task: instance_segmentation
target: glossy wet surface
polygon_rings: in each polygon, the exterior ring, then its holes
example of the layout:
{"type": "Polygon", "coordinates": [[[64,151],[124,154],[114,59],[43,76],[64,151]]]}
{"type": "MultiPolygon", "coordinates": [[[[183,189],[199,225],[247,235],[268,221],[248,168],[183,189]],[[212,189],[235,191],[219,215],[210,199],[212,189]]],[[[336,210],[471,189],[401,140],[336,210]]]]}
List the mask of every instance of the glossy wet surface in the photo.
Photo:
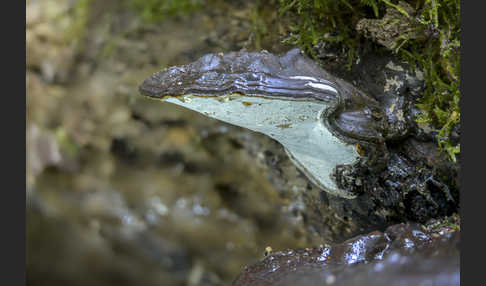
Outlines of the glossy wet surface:
{"type": "Polygon", "coordinates": [[[297,250],[288,249],[271,254],[260,262],[245,269],[233,283],[234,286],[253,285],[396,285],[460,285],[460,262],[459,251],[460,232],[446,227],[433,233],[417,225],[409,225],[401,224],[389,227],[385,232],[374,232],[351,239],[339,244],[323,245],[316,247],[297,250]]]}

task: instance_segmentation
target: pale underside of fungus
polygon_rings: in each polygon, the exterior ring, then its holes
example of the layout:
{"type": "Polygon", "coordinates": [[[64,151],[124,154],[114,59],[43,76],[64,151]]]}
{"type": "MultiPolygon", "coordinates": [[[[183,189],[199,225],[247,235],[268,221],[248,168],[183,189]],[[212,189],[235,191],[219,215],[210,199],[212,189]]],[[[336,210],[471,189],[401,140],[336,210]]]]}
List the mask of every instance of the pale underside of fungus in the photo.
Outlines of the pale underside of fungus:
{"type": "Polygon", "coordinates": [[[146,79],[140,86],[139,90],[143,95],[182,106],[219,120],[265,134],[282,144],[290,158],[312,183],[330,194],[346,198],[355,198],[356,194],[339,186],[336,180],[337,166],[352,166],[361,158],[356,147],[356,143],[379,142],[383,140],[383,117],[376,101],[344,81],[331,75],[301,53],[297,48],[282,55],[275,55],[265,51],[259,53],[251,52],[233,52],[226,54],[209,54],[188,65],[173,67],[161,71],[146,79]]]}

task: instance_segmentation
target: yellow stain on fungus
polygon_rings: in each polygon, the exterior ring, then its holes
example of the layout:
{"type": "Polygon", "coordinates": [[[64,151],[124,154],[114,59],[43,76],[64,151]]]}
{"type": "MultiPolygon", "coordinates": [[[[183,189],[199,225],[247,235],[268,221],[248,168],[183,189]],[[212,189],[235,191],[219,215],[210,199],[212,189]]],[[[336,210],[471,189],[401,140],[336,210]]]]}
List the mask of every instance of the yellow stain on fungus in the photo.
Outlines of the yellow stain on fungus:
{"type": "Polygon", "coordinates": [[[282,125],[277,125],[276,127],[284,129],[289,128],[293,127],[292,126],[291,124],[280,124],[282,125]]]}

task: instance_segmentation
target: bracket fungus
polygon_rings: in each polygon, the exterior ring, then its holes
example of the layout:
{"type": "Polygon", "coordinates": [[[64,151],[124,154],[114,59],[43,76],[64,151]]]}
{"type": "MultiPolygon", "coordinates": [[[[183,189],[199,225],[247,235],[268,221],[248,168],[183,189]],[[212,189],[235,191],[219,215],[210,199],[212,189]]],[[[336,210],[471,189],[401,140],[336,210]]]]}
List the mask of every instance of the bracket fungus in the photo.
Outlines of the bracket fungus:
{"type": "Polygon", "coordinates": [[[318,187],[331,194],[345,198],[355,198],[357,194],[339,182],[339,178],[350,174],[349,169],[363,162],[377,161],[368,159],[374,155],[373,150],[382,150],[386,136],[388,121],[378,102],[343,80],[331,75],[306,56],[298,49],[293,49],[282,55],[275,55],[265,51],[259,52],[233,52],[225,54],[208,54],[189,64],[165,69],[146,79],[139,87],[140,93],[148,97],[176,104],[219,120],[265,134],[281,143],[296,166],[318,187]]]}

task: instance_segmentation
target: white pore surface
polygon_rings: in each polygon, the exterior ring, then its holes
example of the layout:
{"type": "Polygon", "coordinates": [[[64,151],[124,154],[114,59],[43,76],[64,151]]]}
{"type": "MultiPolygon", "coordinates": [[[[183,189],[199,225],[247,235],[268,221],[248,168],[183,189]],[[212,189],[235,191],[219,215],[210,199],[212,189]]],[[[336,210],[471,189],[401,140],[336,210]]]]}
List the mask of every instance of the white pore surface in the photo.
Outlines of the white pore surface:
{"type": "Polygon", "coordinates": [[[268,135],[282,144],[292,160],[301,171],[315,184],[329,193],[342,197],[350,198],[354,197],[350,193],[338,188],[331,175],[336,165],[341,164],[351,164],[356,161],[358,155],[353,145],[346,144],[332,134],[322,122],[321,114],[327,107],[326,102],[310,101],[301,101],[248,96],[212,97],[185,96],[177,98],[169,97],[166,101],[191,109],[213,118],[235,125],[268,135]]]}

